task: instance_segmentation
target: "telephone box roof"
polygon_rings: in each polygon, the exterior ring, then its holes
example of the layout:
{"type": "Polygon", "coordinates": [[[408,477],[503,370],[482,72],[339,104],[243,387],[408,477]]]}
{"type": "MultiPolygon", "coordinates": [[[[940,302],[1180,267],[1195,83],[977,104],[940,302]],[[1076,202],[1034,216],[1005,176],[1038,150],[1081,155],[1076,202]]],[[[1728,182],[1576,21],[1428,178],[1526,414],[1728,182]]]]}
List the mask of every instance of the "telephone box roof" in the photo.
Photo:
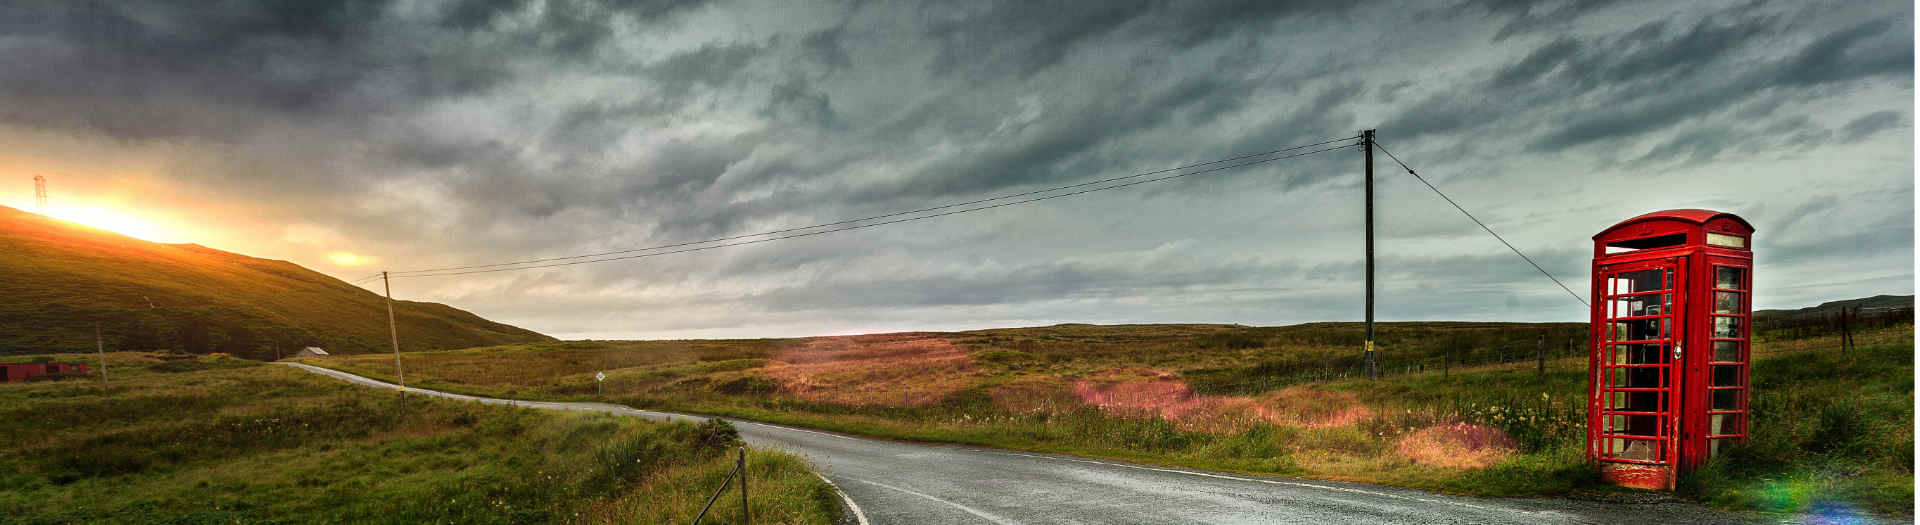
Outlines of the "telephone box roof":
{"type": "Polygon", "coordinates": [[[1629,225],[1648,221],[1665,219],[1682,221],[1700,225],[1704,225],[1715,218],[1726,217],[1736,221],[1750,231],[1754,230],[1751,224],[1739,216],[1730,213],[1701,209],[1673,209],[1648,213],[1625,220],[1604,230],[1593,236],[1596,241],[1614,231],[1629,225]]]}

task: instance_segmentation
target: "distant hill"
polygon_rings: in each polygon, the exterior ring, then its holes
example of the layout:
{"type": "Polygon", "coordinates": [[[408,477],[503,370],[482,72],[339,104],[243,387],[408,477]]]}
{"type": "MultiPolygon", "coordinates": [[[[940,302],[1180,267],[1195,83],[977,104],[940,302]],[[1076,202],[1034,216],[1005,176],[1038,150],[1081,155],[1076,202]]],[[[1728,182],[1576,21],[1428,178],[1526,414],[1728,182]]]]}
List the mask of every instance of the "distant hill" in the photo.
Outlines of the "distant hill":
{"type": "MultiPolygon", "coordinates": [[[[102,331],[109,350],[180,350],[192,353],[224,352],[239,357],[273,359],[276,346],[285,354],[304,346],[319,346],[337,354],[388,350],[389,336],[383,297],[287,261],[256,258],[195,245],[154,243],[0,206],[0,354],[93,351],[96,325],[102,331]]],[[[484,319],[471,313],[438,303],[395,301],[395,312],[403,350],[442,349],[554,340],[536,332],[484,319]]]]}
{"type": "Polygon", "coordinates": [[[1915,295],[1878,295],[1871,297],[1831,301],[1816,306],[1790,310],[1781,309],[1771,310],[1759,310],[1752,312],[1756,318],[1767,317],[1792,319],[1793,318],[1819,318],[1837,313],[1841,308],[1856,309],[1863,315],[1870,315],[1879,312],[1906,309],[1913,310],[1915,295]]]}

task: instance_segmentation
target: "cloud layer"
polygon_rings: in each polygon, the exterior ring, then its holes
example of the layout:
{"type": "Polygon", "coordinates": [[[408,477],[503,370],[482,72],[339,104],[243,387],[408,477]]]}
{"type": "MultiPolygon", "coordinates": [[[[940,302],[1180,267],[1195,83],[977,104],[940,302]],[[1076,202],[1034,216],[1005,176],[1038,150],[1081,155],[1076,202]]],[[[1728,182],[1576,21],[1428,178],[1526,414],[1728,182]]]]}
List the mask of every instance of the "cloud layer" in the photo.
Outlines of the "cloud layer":
{"type": "MultiPolygon", "coordinates": [[[[1912,4],[1897,2],[1462,2],[1457,4],[1317,2],[980,2],[374,1],[170,3],[106,6],[47,1],[0,5],[0,155],[55,180],[56,200],[120,193],[120,205],[175,222],[213,246],[294,261],[351,279],[373,270],[329,261],[331,252],[363,253],[396,270],[558,256],[781,229],[1121,175],[1378,130],[1381,141],[1577,290],[1584,290],[1592,232],[1655,208],[1705,207],[1743,214],[1759,227],[1756,305],[1769,308],[1913,289],[1912,4]]],[[[563,337],[764,336],[1073,322],[1228,322],[1270,324],[1359,318],[1361,205],[1358,154],[1343,152],[974,214],[751,246],[558,269],[398,280],[395,291],[563,337]]],[[[1408,176],[1379,172],[1382,319],[1578,320],[1585,310],[1408,176]]],[[[0,192],[0,202],[32,202],[24,184],[0,192]]]]}

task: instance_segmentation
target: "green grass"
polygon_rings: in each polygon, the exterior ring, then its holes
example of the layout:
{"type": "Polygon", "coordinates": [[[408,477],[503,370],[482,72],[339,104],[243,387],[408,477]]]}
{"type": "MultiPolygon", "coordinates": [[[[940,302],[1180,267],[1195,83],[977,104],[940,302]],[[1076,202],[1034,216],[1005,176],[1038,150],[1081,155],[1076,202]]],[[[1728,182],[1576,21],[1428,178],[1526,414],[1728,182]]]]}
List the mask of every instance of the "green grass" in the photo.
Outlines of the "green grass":
{"type": "MultiPolygon", "coordinates": [[[[304,346],[320,346],[338,354],[388,350],[389,340],[384,299],[374,293],[285,261],[256,258],[188,244],[163,244],[144,241],[0,206],[0,290],[7,290],[8,301],[0,301],[1,354],[94,351],[96,326],[102,331],[108,350],[173,350],[199,354],[218,352],[254,359],[275,359],[275,348],[288,355],[304,346]]],[[[551,340],[548,336],[480,318],[474,314],[437,303],[397,301],[394,309],[405,350],[449,348],[551,340]]]]}
{"type": "Polygon", "coordinates": [[[1755,434],[1750,443],[1727,452],[1688,479],[1684,491],[1725,506],[1797,512],[1850,507],[1888,515],[1912,516],[1913,498],[1914,429],[1913,424],[1913,347],[1910,343],[1865,345],[1847,353],[1831,350],[1782,355],[1755,364],[1751,405],[1755,434]]]}
{"type": "MultiPolygon", "coordinates": [[[[1310,363],[1333,361],[1359,328],[1345,323],[1266,328],[1209,325],[1063,326],[910,336],[954,340],[971,358],[961,379],[921,373],[907,360],[905,375],[872,374],[850,366],[844,377],[890,383],[859,388],[922,388],[925,383],[958,382],[960,387],[924,404],[860,404],[813,396],[780,382],[783,360],[807,361],[806,349],[823,344],[886,345],[884,336],[784,340],[545,343],[406,355],[408,376],[416,384],[472,394],[545,399],[602,399],[647,408],[730,416],[896,439],[962,443],[1222,470],[1372,482],[1469,495],[1644,498],[1642,493],[1603,484],[1584,460],[1586,358],[1569,356],[1550,342],[1545,373],[1536,372],[1534,344],[1584,330],[1569,326],[1496,323],[1389,323],[1382,328],[1388,374],[1373,382],[1313,371],[1310,363]],[[1071,386],[1077,380],[1109,376],[1117,370],[1157,370],[1186,380],[1197,393],[1247,397],[1307,415],[1326,414],[1350,405],[1370,409],[1349,424],[1327,427],[1259,423],[1229,432],[1199,432],[1150,414],[1104,411],[1076,401],[1071,386]],[[1430,429],[1464,424],[1495,429],[1512,443],[1512,452],[1483,467],[1445,466],[1413,460],[1401,449],[1430,429]],[[993,395],[1013,386],[1033,387],[1019,397],[1063,400],[1063,410],[1014,411],[993,395]],[[611,378],[597,386],[591,375],[604,369],[611,378]],[[1260,382],[1261,373],[1281,374],[1260,382]]],[[[1834,336],[1756,342],[1754,444],[1733,450],[1684,481],[1678,496],[1727,508],[1774,512],[1816,512],[1845,507],[1891,516],[1910,516],[1912,501],[1911,324],[1859,334],[1860,350],[1839,355],[1834,336]],[[1811,436],[1854,435],[1845,441],[1811,436]]],[[[373,377],[391,378],[391,361],[370,356],[309,361],[373,377]]]]}
{"type": "MultiPolygon", "coordinates": [[[[363,388],[294,369],[231,359],[162,362],[136,353],[108,354],[112,386],[104,392],[96,376],[0,384],[0,473],[0,523],[427,522],[490,523],[565,522],[600,523],[687,522],[733,466],[737,443],[727,429],[683,424],[660,424],[603,414],[562,413],[413,397],[403,407],[394,393],[363,388]]],[[[752,450],[748,457],[755,522],[831,523],[839,511],[832,492],[798,459],[782,454],[752,450]]],[[[714,523],[740,523],[737,506],[727,506],[708,518],[714,523]]]]}

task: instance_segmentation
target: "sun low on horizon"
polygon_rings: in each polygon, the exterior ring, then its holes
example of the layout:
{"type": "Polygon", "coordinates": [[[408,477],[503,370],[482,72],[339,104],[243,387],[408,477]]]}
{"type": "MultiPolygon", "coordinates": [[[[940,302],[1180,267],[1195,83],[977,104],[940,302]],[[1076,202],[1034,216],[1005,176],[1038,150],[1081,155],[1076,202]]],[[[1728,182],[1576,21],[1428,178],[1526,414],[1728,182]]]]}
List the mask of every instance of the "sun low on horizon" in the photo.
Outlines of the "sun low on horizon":
{"type": "Polygon", "coordinates": [[[184,243],[192,241],[183,229],[135,211],[117,208],[107,205],[89,205],[67,206],[54,205],[45,211],[45,216],[152,242],[165,243],[184,243]]]}

